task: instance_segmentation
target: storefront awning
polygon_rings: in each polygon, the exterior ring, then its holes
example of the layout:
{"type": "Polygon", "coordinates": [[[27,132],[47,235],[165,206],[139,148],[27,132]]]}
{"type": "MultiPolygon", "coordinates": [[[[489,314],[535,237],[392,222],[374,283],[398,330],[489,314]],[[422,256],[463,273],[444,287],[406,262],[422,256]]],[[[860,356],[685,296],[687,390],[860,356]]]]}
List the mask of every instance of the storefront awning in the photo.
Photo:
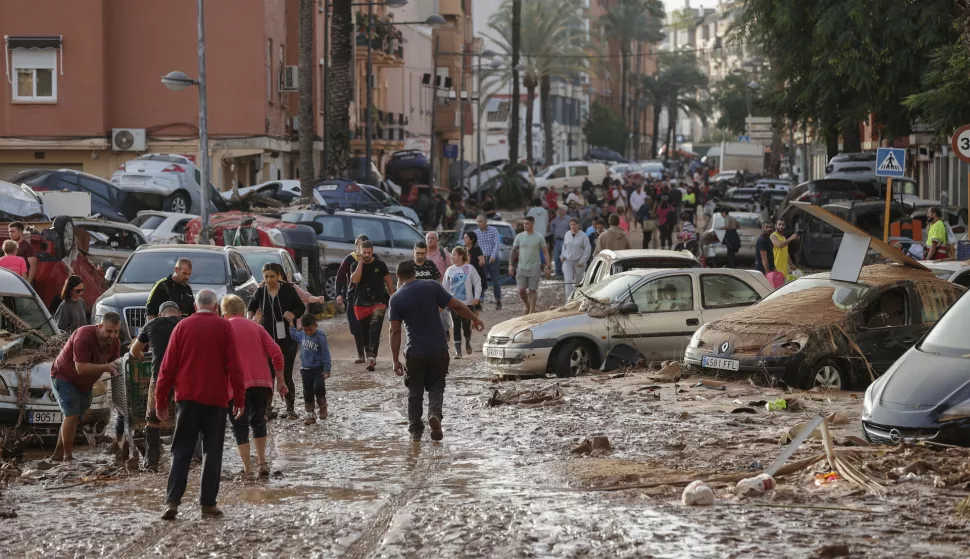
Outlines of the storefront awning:
{"type": "Polygon", "coordinates": [[[7,47],[11,49],[20,48],[33,48],[37,49],[54,48],[61,48],[62,36],[5,36],[5,42],[7,47]]]}

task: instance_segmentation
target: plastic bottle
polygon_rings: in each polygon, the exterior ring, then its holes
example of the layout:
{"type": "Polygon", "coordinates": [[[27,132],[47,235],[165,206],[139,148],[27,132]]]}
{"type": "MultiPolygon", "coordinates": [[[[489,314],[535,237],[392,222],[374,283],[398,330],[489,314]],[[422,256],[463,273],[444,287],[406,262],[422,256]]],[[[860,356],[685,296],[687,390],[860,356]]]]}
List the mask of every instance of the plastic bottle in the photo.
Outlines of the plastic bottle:
{"type": "Polygon", "coordinates": [[[713,490],[703,481],[697,480],[690,483],[685,489],[682,495],[682,503],[687,506],[709,506],[714,504],[714,495],[713,490]]]}
{"type": "Polygon", "coordinates": [[[753,477],[741,480],[736,487],[736,493],[740,495],[753,495],[762,494],[775,488],[776,483],[773,477],[767,474],[763,473],[753,477]]]}

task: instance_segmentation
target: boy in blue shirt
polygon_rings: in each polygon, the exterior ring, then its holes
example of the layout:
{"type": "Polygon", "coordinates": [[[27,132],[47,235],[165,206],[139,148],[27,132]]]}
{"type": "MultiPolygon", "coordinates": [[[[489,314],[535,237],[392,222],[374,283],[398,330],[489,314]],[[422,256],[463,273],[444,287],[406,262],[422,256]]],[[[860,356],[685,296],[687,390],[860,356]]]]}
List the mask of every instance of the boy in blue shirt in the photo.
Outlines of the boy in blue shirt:
{"type": "Polygon", "coordinates": [[[290,335],[300,344],[301,373],[305,406],[308,416],[304,421],[304,425],[311,425],[317,422],[314,412],[314,397],[319,411],[319,419],[327,419],[328,413],[326,394],[325,379],[331,377],[331,358],[327,338],[323,332],[318,330],[316,318],[311,314],[307,313],[300,318],[301,330],[291,326],[290,335]]]}

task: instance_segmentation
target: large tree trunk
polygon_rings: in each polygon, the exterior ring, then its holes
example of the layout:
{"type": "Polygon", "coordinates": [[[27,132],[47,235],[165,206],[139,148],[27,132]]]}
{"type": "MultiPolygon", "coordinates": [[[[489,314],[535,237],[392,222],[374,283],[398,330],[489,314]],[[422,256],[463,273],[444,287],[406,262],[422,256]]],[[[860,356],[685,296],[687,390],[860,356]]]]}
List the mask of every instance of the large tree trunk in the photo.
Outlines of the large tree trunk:
{"type": "Polygon", "coordinates": [[[771,143],[770,166],[766,175],[770,178],[776,178],[780,175],[782,148],[781,129],[783,125],[783,120],[778,117],[772,118],[772,134],[771,143]]]}
{"type": "Polygon", "coordinates": [[[549,76],[546,75],[541,78],[540,85],[540,91],[541,117],[544,136],[544,162],[547,166],[552,164],[553,156],[553,129],[551,102],[551,81],[549,76]]]}
{"type": "MultiPolygon", "coordinates": [[[[629,45],[621,45],[621,89],[620,93],[621,105],[621,109],[620,113],[626,125],[628,125],[627,116],[627,91],[629,64],[629,45]]],[[[623,153],[627,154],[628,139],[624,138],[624,148],[623,153]]]]}
{"type": "Polygon", "coordinates": [[[330,158],[324,176],[346,177],[349,166],[351,133],[350,126],[350,107],[354,92],[353,79],[354,36],[352,18],[353,9],[351,0],[333,0],[333,9],[331,21],[331,44],[330,93],[331,105],[326,130],[329,140],[330,158]]]}
{"type": "Polygon", "coordinates": [[[314,0],[300,0],[299,9],[299,112],[300,115],[299,134],[301,197],[307,204],[312,196],[312,191],[315,175],[313,156],[314,129],[315,125],[313,95],[313,40],[314,0]]]}
{"type": "Polygon", "coordinates": [[[846,126],[842,129],[843,149],[843,153],[858,153],[862,151],[862,142],[859,122],[854,122],[846,126]]]}
{"type": "Polygon", "coordinates": [[[671,158],[674,153],[676,132],[676,128],[678,117],[678,108],[676,103],[672,103],[668,108],[669,119],[667,137],[667,144],[665,152],[664,161],[666,161],[671,158]]]}
{"type": "Polygon", "coordinates": [[[660,123],[663,107],[662,103],[656,100],[653,106],[652,139],[651,137],[651,152],[647,158],[651,160],[656,158],[659,150],[660,134],[660,123]]]}
{"type": "Polygon", "coordinates": [[[534,161],[534,152],[533,129],[535,91],[536,87],[534,80],[526,76],[525,81],[525,86],[527,90],[526,124],[525,129],[526,153],[526,159],[529,165],[532,165],[534,161]]]}
{"type": "Polygon", "coordinates": [[[634,116],[633,123],[633,144],[632,146],[633,160],[638,160],[643,159],[640,152],[641,142],[641,114],[639,103],[640,105],[640,91],[637,87],[637,93],[634,99],[634,103],[633,112],[634,116]]]}
{"type": "Polygon", "coordinates": [[[825,137],[827,156],[829,160],[839,154],[839,130],[835,125],[830,125],[825,128],[825,137]]]}
{"type": "MultiPolygon", "coordinates": [[[[511,42],[512,54],[511,60],[512,74],[511,109],[511,120],[509,132],[509,155],[510,165],[518,163],[519,149],[520,127],[519,108],[520,88],[519,73],[515,69],[520,61],[521,39],[521,20],[522,0],[512,0],[511,42]]],[[[531,106],[527,110],[531,111],[531,106]]],[[[531,149],[531,145],[526,148],[531,149]]]]}

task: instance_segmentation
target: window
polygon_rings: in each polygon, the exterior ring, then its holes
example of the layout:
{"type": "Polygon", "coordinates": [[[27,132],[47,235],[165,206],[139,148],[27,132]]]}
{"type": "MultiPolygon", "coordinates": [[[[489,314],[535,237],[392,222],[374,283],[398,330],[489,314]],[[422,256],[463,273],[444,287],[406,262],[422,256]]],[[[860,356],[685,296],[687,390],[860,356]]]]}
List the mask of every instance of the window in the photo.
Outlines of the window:
{"type": "Polygon", "coordinates": [[[386,247],[391,246],[385,232],[384,225],[381,220],[366,218],[356,218],[351,218],[351,228],[355,235],[365,234],[375,247],[386,247]]]}
{"type": "Polygon", "coordinates": [[[266,99],[269,104],[273,104],[273,58],[274,54],[273,47],[273,43],[272,39],[267,39],[266,66],[266,99]]]}
{"type": "Polygon", "coordinates": [[[140,215],[130,222],[131,224],[142,229],[154,230],[165,221],[165,217],[156,215],[146,214],[144,215],[140,215]]]}
{"type": "MultiPolygon", "coordinates": [[[[959,293],[955,293],[953,289],[931,288],[925,288],[918,291],[919,297],[922,301],[921,311],[923,324],[932,324],[938,321],[940,317],[954,302],[959,297],[959,293]]],[[[969,274],[965,273],[955,281],[959,282],[962,280],[965,284],[969,274]]]]}
{"type": "Polygon", "coordinates": [[[282,264],[284,269],[284,273],[286,273],[289,280],[293,282],[295,277],[296,269],[293,261],[288,254],[282,254],[282,264]]]}
{"type": "Polygon", "coordinates": [[[551,171],[548,177],[549,179],[565,178],[566,174],[566,169],[562,166],[551,171]]]}
{"type": "Polygon", "coordinates": [[[583,166],[570,167],[570,176],[588,176],[589,174],[588,167],[583,166]]]}
{"type": "Polygon", "coordinates": [[[185,229],[187,225],[192,219],[182,219],[177,222],[172,228],[172,232],[178,234],[185,234],[185,229]]]}
{"type": "Polygon", "coordinates": [[[102,198],[109,201],[112,199],[110,188],[113,188],[99,181],[81,176],[78,179],[80,184],[81,190],[88,192],[95,196],[102,198]]]}
{"type": "Polygon", "coordinates": [[[652,313],[686,311],[693,310],[693,290],[691,277],[686,275],[660,278],[651,281],[638,288],[633,294],[632,301],[638,306],[640,313],[652,313]]]}
{"type": "Polygon", "coordinates": [[[414,248],[415,243],[424,239],[421,235],[412,228],[405,224],[394,221],[389,221],[390,233],[394,248],[410,250],[414,248]]]}
{"type": "Polygon", "coordinates": [[[953,280],[953,283],[970,289],[970,272],[965,272],[953,280]]]}
{"type": "Polygon", "coordinates": [[[321,224],[323,228],[323,232],[318,235],[318,239],[326,241],[354,243],[352,239],[349,240],[345,229],[344,219],[340,216],[321,215],[314,217],[314,221],[321,224]]]}
{"type": "Polygon", "coordinates": [[[12,51],[13,101],[40,102],[55,102],[57,98],[57,49],[52,48],[38,49],[28,49],[18,48],[12,51]]]}
{"type": "Polygon", "coordinates": [[[894,288],[883,293],[864,310],[865,328],[870,329],[877,329],[904,326],[908,324],[908,295],[905,288],[894,288]]]}
{"type": "Polygon", "coordinates": [[[280,96],[280,106],[287,106],[287,95],[282,92],[284,86],[285,64],[285,49],[284,45],[280,44],[279,47],[278,72],[278,90],[281,91],[280,96]]]}
{"type": "Polygon", "coordinates": [[[700,281],[703,307],[710,309],[746,306],[753,304],[760,299],[760,295],[749,285],[737,278],[726,275],[703,274],[700,281]]]}
{"type": "Polygon", "coordinates": [[[235,269],[243,269],[251,272],[251,271],[246,261],[242,256],[242,255],[236,252],[229,252],[228,257],[230,265],[233,275],[234,280],[235,269]]]}

